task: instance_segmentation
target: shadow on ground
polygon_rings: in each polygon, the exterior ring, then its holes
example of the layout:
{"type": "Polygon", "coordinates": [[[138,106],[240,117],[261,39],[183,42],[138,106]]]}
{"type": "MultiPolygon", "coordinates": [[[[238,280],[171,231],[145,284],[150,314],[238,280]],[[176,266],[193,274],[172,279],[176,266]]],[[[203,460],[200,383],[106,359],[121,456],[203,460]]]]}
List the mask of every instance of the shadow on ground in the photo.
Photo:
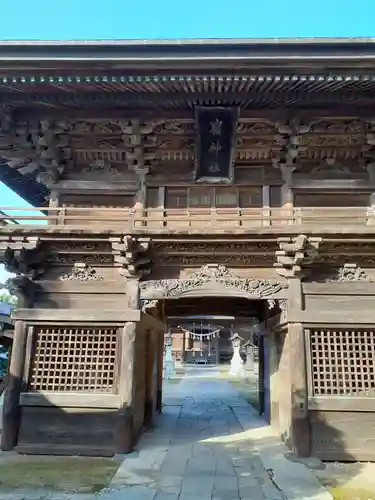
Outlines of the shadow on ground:
{"type": "MultiPolygon", "coordinates": [[[[176,377],[164,384],[164,408],[154,427],[145,433],[134,453],[122,457],[123,461],[119,468],[119,457],[104,459],[69,457],[26,457],[13,454],[0,455],[1,478],[8,477],[0,487],[4,491],[12,488],[12,482],[23,490],[44,484],[46,490],[59,490],[86,493],[82,498],[93,498],[95,493],[101,489],[100,497],[104,500],[116,500],[120,498],[141,498],[145,500],[158,500],[166,497],[170,500],[186,500],[191,498],[225,500],[232,498],[244,500],[328,500],[332,498],[320,485],[314,474],[300,463],[294,463],[286,458],[290,453],[287,447],[277,438],[268,425],[247,402],[247,386],[254,399],[254,379],[247,382],[230,379],[224,373],[225,369],[217,370],[207,367],[193,367],[179,370],[176,377]]],[[[363,465],[354,463],[349,473],[356,476],[363,465]]],[[[45,498],[26,494],[25,498],[45,498]]],[[[357,498],[336,496],[345,500],[357,498]]]]}

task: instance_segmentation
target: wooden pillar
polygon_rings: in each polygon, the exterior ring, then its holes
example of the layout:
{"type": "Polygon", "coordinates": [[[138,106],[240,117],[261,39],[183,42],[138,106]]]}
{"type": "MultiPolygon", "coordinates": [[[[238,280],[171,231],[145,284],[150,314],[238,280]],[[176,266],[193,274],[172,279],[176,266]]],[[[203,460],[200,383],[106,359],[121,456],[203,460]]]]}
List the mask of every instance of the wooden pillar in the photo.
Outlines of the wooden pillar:
{"type": "Polygon", "coordinates": [[[267,219],[263,220],[263,225],[267,226],[271,225],[271,221],[269,218],[270,214],[271,216],[270,205],[270,187],[269,185],[266,185],[262,186],[262,199],[263,213],[262,211],[263,216],[267,217],[267,219]]]}
{"type": "Polygon", "coordinates": [[[163,185],[158,188],[158,202],[159,216],[161,220],[160,224],[162,228],[164,226],[165,218],[165,213],[164,209],[165,205],[165,193],[166,189],[163,185]]]}
{"type": "MultiPolygon", "coordinates": [[[[280,378],[279,369],[279,364],[277,344],[277,336],[282,334],[280,332],[276,333],[273,329],[269,331],[270,340],[269,349],[269,357],[270,379],[270,423],[273,428],[278,432],[280,431],[279,426],[279,382],[280,378]]],[[[283,383],[282,379],[280,383],[283,383]]]]}
{"type": "Polygon", "coordinates": [[[125,307],[128,309],[133,309],[140,310],[140,292],[139,279],[136,277],[128,277],[126,284],[126,302],[125,307]]]}
{"type": "Polygon", "coordinates": [[[163,373],[164,347],[164,332],[159,331],[157,339],[157,347],[158,351],[157,356],[158,374],[157,381],[157,391],[156,410],[161,413],[162,409],[162,395],[163,373]]]}
{"type": "Polygon", "coordinates": [[[4,397],[3,418],[3,427],[1,435],[1,449],[5,451],[12,450],[17,444],[21,413],[21,409],[19,403],[20,394],[23,389],[23,383],[25,358],[27,339],[27,327],[23,321],[16,321],[14,332],[11,358],[7,386],[4,397]]]}
{"type": "Polygon", "coordinates": [[[306,352],[304,328],[301,323],[293,321],[293,316],[303,310],[304,306],[304,300],[301,279],[300,275],[289,276],[288,283],[288,325],[287,342],[289,354],[289,389],[290,399],[289,403],[290,419],[290,445],[294,454],[300,457],[306,457],[310,456],[311,438],[308,408],[308,392],[306,366],[306,352]]]}
{"type": "MultiPolygon", "coordinates": [[[[370,196],[369,202],[368,213],[368,224],[373,225],[375,224],[375,192],[373,191],[370,196]]],[[[367,169],[369,176],[369,181],[370,185],[374,190],[373,186],[375,185],[375,163],[373,162],[372,162],[367,165],[367,169]]]]}
{"type": "Polygon", "coordinates": [[[54,209],[59,207],[59,195],[57,191],[55,190],[51,190],[49,201],[49,207],[51,210],[49,210],[48,215],[55,216],[55,219],[51,220],[48,220],[48,224],[51,225],[57,225],[58,223],[58,211],[56,210],[52,210],[54,209]]]}
{"type": "Polygon", "coordinates": [[[148,168],[141,168],[135,170],[138,180],[138,189],[135,196],[135,201],[134,206],[135,212],[137,217],[141,219],[135,223],[135,227],[141,227],[147,225],[147,221],[144,219],[147,215],[146,204],[147,206],[147,197],[146,176],[149,170],[148,168]]]}
{"type": "Polygon", "coordinates": [[[145,353],[145,394],[144,417],[144,424],[147,428],[152,425],[154,414],[154,400],[155,370],[155,365],[156,361],[155,357],[156,343],[156,333],[150,330],[146,330],[145,335],[146,335],[145,342],[146,346],[145,353]]]}
{"type": "Polygon", "coordinates": [[[308,410],[308,392],[306,366],[306,357],[305,334],[303,325],[299,323],[290,323],[288,328],[290,360],[291,406],[291,431],[290,433],[292,450],[295,455],[301,457],[306,457],[310,456],[311,448],[311,433],[308,410]]]}
{"type": "Polygon", "coordinates": [[[264,400],[265,395],[264,392],[264,357],[265,353],[264,348],[264,339],[263,335],[259,335],[258,338],[258,392],[259,410],[259,414],[262,415],[264,411],[265,407],[264,400]]]}
{"type": "Polygon", "coordinates": [[[118,429],[116,453],[127,453],[131,451],[134,443],[134,396],[135,382],[134,378],[135,360],[136,323],[132,322],[128,322],[124,327],[120,329],[118,333],[119,337],[119,363],[118,386],[118,391],[120,398],[120,407],[118,417],[118,429]]]}
{"type": "Polygon", "coordinates": [[[283,182],[281,189],[281,205],[284,210],[285,208],[285,215],[289,217],[286,221],[287,224],[292,224],[293,220],[288,219],[293,215],[294,201],[294,197],[292,187],[292,174],[296,167],[288,165],[282,165],[280,166],[283,182]]]}

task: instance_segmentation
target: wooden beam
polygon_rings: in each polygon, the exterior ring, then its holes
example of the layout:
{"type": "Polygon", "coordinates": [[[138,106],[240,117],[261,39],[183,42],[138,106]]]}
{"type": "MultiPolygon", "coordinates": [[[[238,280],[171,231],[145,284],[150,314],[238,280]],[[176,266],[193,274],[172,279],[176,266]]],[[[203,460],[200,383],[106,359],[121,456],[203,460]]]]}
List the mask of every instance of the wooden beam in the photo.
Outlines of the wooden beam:
{"type": "Polygon", "coordinates": [[[74,408],[103,408],[118,409],[120,405],[120,397],[115,394],[94,394],[76,393],[46,392],[40,391],[38,392],[26,392],[20,394],[20,406],[27,406],[57,407],[66,408],[70,407],[74,408]]]}
{"type": "MultiPolygon", "coordinates": [[[[101,120],[112,119],[122,119],[124,120],[138,118],[144,119],[187,120],[194,120],[194,110],[129,109],[118,107],[114,108],[92,107],[84,109],[66,109],[34,106],[16,110],[14,113],[15,121],[20,121],[30,119],[39,119],[46,118],[62,120],[95,119],[101,120]]],[[[263,119],[273,121],[277,121],[283,118],[287,119],[291,117],[297,116],[307,120],[318,118],[370,118],[375,116],[375,106],[362,106],[355,105],[351,106],[343,104],[335,108],[327,106],[317,109],[312,109],[307,107],[295,109],[289,108],[282,108],[275,110],[260,108],[241,110],[240,116],[240,120],[259,120],[263,119]]]]}
{"type": "Polygon", "coordinates": [[[339,396],[335,395],[334,397],[330,396],[320,396],[310,397],[308,400],[308,407],[310,411],[332,411],[339,412],[343,411],[362,412],[375,412],[375,397],[367,397],[339,396]]]}
{"type": "MultiPolygon", "coordinates": [[[[375,282],[358,282],[330,282],[322,283],[310,282],[302,282],[303,293],[307,295],[329,295],[333,296],[338,295],[347,295],[355,297],[362,296],[375,295],[375,282]]],[[[356,255],[357,258],[360,254],[359,252],[356,255]]]]}
{"type": "Polygon", "coordinates": [[[96,311],[92,309],[85,310],[81,309],[17,309],[13,314],[13,319],[18,320],[22,320],[31,322],[35,321],[53,323],[55,322],[74,323],[78,322],[84,324],[92,323],[109,324],[124,324],[130,321],[136,322],[140,321],[140,311],[127,309],[119,310],[112,310],[96,311]]]}
{"type": "Polygon", "coordinates": [[[57,445],[49,444],[47,447],[45,443],[40,444],[22,444],[16,447],[15,451],[21,454],[38,455],[74,456],[110,457],[114,455],[112,443],[104,447],[85,445],[57,445]]]}
{"type": "MultiPolygon", "coordinates": [[[[329,301],[328,306],[331,309],[327,310],[319,309],[319,313],[317,315],[317,309],[310,308],[310,310],[295,312],[291,312],[288,316],[288,322],[302,323],[306,326],[312,326],[317,325],[321,328],[327,328],[331,329],[337,325],[341,325],[346,328],[352,327],[359,328],[367,327],[372,328],[375,322],[375,310],[361,309],[360,314],[352,309],[348,310],[341,307],[336,307],[334,310],[335,305],[333,301],[329,301]]],[[[322,308],[325,304],[326,300],[322,299],[321,304],[322,308]]]]}
{"type": "Polygon", "coordinates": [[[316,92],[296,91],[284,91],[262,92],[255,91],[245,92],[195,92],[187,93],[182,91],[170,92],[152,92],[146,91],[134,92],[125,91],[121,92],[84,92],[77,94],[72,92],[58,93],[0,93],[0,103],[8,105],[47,105],[45,104],[80,107],[85,105],[116,106],[132,103],[146,103],[160,105],[171,101],[175,103],[196,102],[217,100],[241,102],[260,101],[265,104],[282,101],[286,103],[295,102],[308,103],[335,104],[344,104],[361,102],[372,104],[375,96],[374,92],[348,91],[332,92],[320,91],[316,92]]]}

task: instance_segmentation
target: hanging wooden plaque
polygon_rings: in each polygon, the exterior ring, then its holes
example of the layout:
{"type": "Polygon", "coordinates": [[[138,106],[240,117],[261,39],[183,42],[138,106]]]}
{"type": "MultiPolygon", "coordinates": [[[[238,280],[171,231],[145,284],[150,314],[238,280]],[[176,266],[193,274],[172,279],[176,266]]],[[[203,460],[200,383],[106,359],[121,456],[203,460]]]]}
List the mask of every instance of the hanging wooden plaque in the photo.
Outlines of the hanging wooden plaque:
{"type": "Polygon", "coordinates": [[[211,107],[198,107],[196,110],[196,118],[198,135],[196,146],[196,173],[195,178],[196,182],[231,182],[233,177],[233,161],[235,138],[236,126],[239,113],[238,108],[211,107]]]}

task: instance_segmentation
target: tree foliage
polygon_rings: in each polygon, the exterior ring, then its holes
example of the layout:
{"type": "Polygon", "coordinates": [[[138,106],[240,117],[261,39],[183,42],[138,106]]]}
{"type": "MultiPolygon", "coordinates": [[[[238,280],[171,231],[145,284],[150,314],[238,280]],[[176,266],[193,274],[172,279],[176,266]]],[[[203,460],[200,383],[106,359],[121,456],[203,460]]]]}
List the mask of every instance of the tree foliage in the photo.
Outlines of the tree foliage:
{"type": "Polygon", "coordinates": [[[2,287],[2,289],[0,292],[0,302],[5,303],[12,305],[16,305],[17,303],[17,298],[12,292],[12,278],[8,278],[5,282],[2,287]]]}
{"type": "Polygon", "coordinates": [[[4,376],[7,372],[8,362],[8,349],[5,347],[1,345],[0,346],[0,376],[4,376]]]}
{"type": "MultiPolygon", "coordinates": [[[[7,347],[0,345],[0,376],[4,376],[7,372],[8,362],[9,362],[8,357],[9,352],[7,347]]],[[[0,303],[5,303],[11,305],[16,306],[17,302],[17,297],[11,294],[7,289],[7,283],[5,283],[5,288],[0,293],[0,303]]]]}
{"type": "Polygon", "coordinates": [[[1,293],[0,291],[0,302],[10,304],[12,305],[16,305],[17,301],[17,299],[14,295],[8,294],[10,293],[6,291],[2,291],[1,293]]]}

